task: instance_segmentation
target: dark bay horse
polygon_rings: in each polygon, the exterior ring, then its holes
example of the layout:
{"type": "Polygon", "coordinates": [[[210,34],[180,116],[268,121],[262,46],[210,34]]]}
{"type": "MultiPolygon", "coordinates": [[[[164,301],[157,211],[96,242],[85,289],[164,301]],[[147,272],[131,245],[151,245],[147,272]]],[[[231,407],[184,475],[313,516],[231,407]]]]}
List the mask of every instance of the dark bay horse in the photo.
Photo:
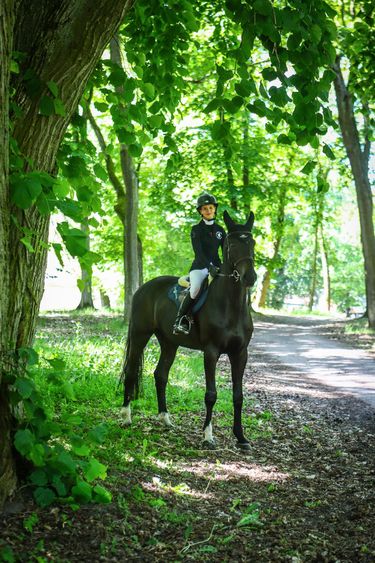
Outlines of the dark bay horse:
{"type": "Polygon", "coordinates": [[[255,215],[251,212],[246,223],[242,225],[234,222],[226,211],[224,217],[228,233],[223,247],[223,264],[219,273],[212,281],[205,304],[195,316],[190,335],[173,334],[173,325],[177,312],[176,306],[168,297],[169,288],[177,283],[177,277],[164,276],[153,279],[141,286],[133,296],[125,359],[122,375],[124,382],[124,401],[122,411],[123,420],[127,424],[131,424],[130,401],[137,397],[142,369],[143,350],[154,333],[160,344],[161,354],[154,373],[157,395],[159,416],[163,419],[166,425],[171,425],[166,403],[166,388],[169,371],[174,361],[178,347],[182,346],[203,351],[206,386],[205,400],[206,414],[204,425],[204,445],[209,448],[215,447],[211,423],[212,413],[217,397],[215,377],[216,364],[220,355],[224,353],[228,355],[231,366],[234,414],[233,431],[239,448],[246,450],[250,448],[248,440],[244,436],[241,419],[243,399],[242,382],[248,355],[247,349],[253,330],[253,324],[247,305],[247,288],[255,284],[256,278],[254,267],[254,240],[251,233],[255,215]]]}

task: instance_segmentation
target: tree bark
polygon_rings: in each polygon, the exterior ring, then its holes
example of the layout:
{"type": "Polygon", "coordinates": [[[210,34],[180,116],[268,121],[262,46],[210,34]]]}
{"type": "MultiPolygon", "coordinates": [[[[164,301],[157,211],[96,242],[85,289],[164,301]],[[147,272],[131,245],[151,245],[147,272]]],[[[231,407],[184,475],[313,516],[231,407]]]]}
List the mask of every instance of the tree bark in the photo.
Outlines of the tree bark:
{"type": "Polygon", "coordinates": [[[360,223],[362,249],[364,258],[368,321],[370,327],[375,329],[375,239],[373,219],[373,203],[368,171],[368,139],[365,144],[363,153],[362,151],[353,109],[353,98],[345,83],[341,70],[339,56],[333,66],[336,76],[334,82],[338,111],[340,127],[344,144],[350,164],[355,184],[360,223]]]}
{"type": "Polygon", "coordinates": [[[319,224],[317,221],[315,225],[314,238],[314,247],[313,252],[312,265],[310,285],[309,300],[308,306],[309,312],[313,310],[315,295],[317,283],[317,274],[318,270],[317,266],[318,252],[318,232],[319,224]]]}
{"type": "Polygon", "coordinates": [[[9,308],[10,274],[10,259],[9,234],[10,225],[9,202],[9,95],[10,67],[13,38],[13,31],[15,15],[13,0],[3,0],[0,5],[0,54],[1,58],[0,71],[0,512],[6,499],[13,491],[16,485],[16,471],[12,453],[11,436],[12,419],[8,397],[7,383],[5,379],[10,367],[8,354],[11,329],[10,331],[11,313],[9,308]]]}
{"type": "Polygon", "coordinates": [[[331,283],[330,276],[329,259],[328,250],[324,234],[323,223],[321,223],[319,228],[320,242],[320,251],[322,267],[323,287],[323,307],[325,311],[330,311],[331,307],[331,283]]]}
{"type": "Polygon", "coordinates": [[[281,189],[278,210],[277,220],[275,230],[276,234],[276,238],[273,244],[273,252],[268,264],[267,269],[263,277],[260,295],[258,302],[258,307],[265,307],[269,288],[271,283],[272,274],[279,254],[279,251],[284,232],[285,212],[287,188],[286,183],[283,183],[281,189]]]}
{"type": "MultiPolygon", "coordinates": [[[[77,306],[77,310],[87,309],[90,308],[94,308],[92,293],[92,276],[91,272],[86,269],[81,267],[81,281],[84,283],[83,288],[81,291],[81,297],[79,305],[77,306]]],[[[87,234],[86,242],[86,247],[89,252],[90,248],[90,240],[88,219],[85,222],[81,224],[81,230],[87,234]]]]}
{"type": "MultiPolygon", "coordinates": [[[[139,285],[138,246],[138,239],[137,235],[138,227],[138,177],[135,170],[133,160],[125,144],[120,143],[120,158],[123,181],[125,188],[125,212],[124,235],[124,271],[125,275],[124,286],[125,297],[124,306],[124,319],[127,324],[129,322],[132,298],[139,285]]],[[[110,41],[111,60],[117,65],[122,68],[121,52],[118,39],[117,36],[110,41]]],[[[121,94],[123,90],[122,86],[115,89],[121,94]]]]}
{"type": "MultiPolygon", "coordinates": [[[[14,81],[14,101],[22,111],[13,117],[13,135],[27,163],[25,170],[32,168],[52,174],[56,172],[56,154],[68,124],[82,94],[87,81],[104,49],[123,19],[126,10],[132,3],[128,0],[104,0],[98,4],[87,0],[20,0],[16,3],[7,0],[1,2],[1,86],[2,90],[0,104],[1,124],[0,143],[7,146],[7,123],[9,92],[9,66],[12,43],[12,30],[14,29],[13,50],[25,53],[20,74],[14,81]],[[41,95],[47,95],[47,81],[55,82],[66,111],[64,115],[42,116],[39,111],[41,95]],[[32,70],[40,81],[41,89],[30,98],[25,87],[24,73],[32,70]]],[[[0,183],[0,202],[1,208],[0,231],[0,272],[2,286],[0,291],[1,347],[1,359],[20,346],[29,346],[33,339],[43,290],[47,251],[49,216],[40,214],[35,207],[22,211],[10,204],[7,176],[8,160],[7,153],[1,150],[0,183]],[[35,252],[28,251],[21,241],[24,227],[34,232],[32,242],[35,252]]],[[[13,469],[8,475],[10,465],[6,461],[6,456],[10,449],[11,422],[6,394],[1,393],[0,408],[1,439],[0,454],[0,504],[11,492],[14,485],[14,461],[10,459],[13,469]]]]}

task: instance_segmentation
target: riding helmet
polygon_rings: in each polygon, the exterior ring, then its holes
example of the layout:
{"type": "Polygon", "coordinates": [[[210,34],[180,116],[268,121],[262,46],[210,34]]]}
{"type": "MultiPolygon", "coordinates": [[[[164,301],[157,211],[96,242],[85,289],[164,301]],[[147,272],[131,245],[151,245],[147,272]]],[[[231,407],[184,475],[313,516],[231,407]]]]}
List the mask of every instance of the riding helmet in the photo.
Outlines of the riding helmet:
{"type": "Polygon", "coordinates": [[[206,192],[203,192],[198,198],[196,203],[196,207],[198,211],[202,206],[211,204],[215,206],[217,209],[218,204],[216,198],[212,195],[206,192]]]}

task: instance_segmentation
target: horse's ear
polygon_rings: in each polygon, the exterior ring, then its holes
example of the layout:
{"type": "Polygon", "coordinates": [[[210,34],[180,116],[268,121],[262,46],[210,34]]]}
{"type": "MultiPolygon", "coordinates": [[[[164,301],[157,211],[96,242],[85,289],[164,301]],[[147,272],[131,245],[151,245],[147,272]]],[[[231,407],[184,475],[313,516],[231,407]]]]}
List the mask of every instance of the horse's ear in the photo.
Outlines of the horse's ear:
{"type": "Polygon", "coordinates": [[[227,226],[228,231],[234,228],[235,224],[235,223],[232,219],[226,209],[223,214],[223,218],[226,226],[227,226]]]}
{"type": "Polygon", "coordinates": [[[255,217],[253,212],[251,211],[248,218],[245,226],[251,231],[254,223],[254,219],[255,217]]]}

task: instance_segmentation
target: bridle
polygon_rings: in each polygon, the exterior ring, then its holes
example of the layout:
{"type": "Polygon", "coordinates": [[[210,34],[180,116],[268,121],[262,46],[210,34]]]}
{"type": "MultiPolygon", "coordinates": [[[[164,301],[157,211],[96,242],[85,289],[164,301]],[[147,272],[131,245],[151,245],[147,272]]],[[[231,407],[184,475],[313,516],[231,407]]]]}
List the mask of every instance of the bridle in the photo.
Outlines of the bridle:
{"type": "MultiPolygon", "coordinates": [[[[218,273],[217,276],[224,277],[230,277],[234,278],[234,281],[237,282],[240,280],[240,274],[236,268],[240,262],[247,260],[253,264],[254,261],[252,257],[248,256],[241,257],[235,261],[232,260],[230,255],[231,249],[230,236],[236,234],[248,235],[252,236],[250,231],[232,231],[227,234],[226,238],[227,242],[227,258],[228,262],[232,264],[233,268],[232,272],[229,274],[218,273]]],[[[233,249],[233,243],[232,246],[233,249]]]]}

